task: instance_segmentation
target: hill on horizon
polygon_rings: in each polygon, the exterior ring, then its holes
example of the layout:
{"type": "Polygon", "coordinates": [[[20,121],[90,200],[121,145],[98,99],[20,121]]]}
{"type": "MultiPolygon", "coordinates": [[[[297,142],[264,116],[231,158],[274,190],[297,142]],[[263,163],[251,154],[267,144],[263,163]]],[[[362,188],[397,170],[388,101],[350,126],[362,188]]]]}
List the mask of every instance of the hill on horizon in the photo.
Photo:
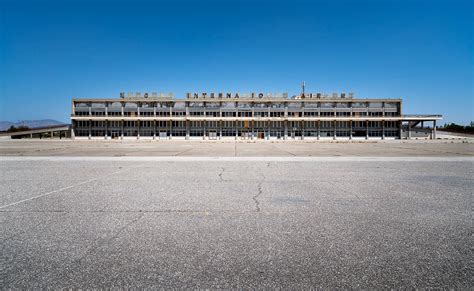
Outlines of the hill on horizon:
{"type": "Polygon", "coordinates": [[[66,124],[63,122],[51,119],[43,119],[41,120],[24,120],[12,122],[10,121],[0,121],[0,131],[4,131],[9,129],[12,126],[17,127],[22,126],[26,126],[30,128],[36,128],[50,126],[66,124]]]}

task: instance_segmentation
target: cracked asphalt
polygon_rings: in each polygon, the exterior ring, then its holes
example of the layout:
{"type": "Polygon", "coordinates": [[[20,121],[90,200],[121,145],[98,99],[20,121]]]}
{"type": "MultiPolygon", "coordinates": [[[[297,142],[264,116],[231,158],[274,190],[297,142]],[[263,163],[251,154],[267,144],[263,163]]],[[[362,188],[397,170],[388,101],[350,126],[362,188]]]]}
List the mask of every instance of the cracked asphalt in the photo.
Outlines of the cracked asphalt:
{"type": "Polygon", "coordinates": [[[0,284],[3,288],[245,288],[446,288],[467,289],[473,287],[472,250],[472,196],[474,169],[472,159],[451,161],[277,161],[121,161],[37,160],[25,158],[17,160],[0,160],[0,235],[1,239],[0,284]]]}

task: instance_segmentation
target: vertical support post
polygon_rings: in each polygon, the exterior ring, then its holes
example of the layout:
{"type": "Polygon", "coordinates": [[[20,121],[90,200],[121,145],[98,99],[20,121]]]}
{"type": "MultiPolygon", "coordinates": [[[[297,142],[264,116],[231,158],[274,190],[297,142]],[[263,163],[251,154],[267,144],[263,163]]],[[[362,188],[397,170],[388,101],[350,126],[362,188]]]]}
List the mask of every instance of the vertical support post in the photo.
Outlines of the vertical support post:
{"type": "Polygon", "coordinates": [[[222,138],[222,120],[217,121],[219,122],[219,140],[223,139],[222,138]]]}
{"type": "Polygon", "coordinates": [[[336,125],[337,121],[333,121],[333,140],[336,140],[336,129],[337,123],[336,125]]]}
{"type": "Polygon", "coordinates": [[[321,124],[320,126],[321,121],[319,119],[317,122],[318,126],[317,124],[317,140],[321,139],[320,138],[320,134],[321,124]]]}
{"type": "Polygon", "coordinates": [[[288,138],[288,122],[286,119],[284,122],[284,140],[287,140],[288,138]]]}
{"type": "Polygon", "coordinates": [[[304,132],[305,128],[304,125],[305,121],[303,121],[305,120],[301,121],[301,140],[304,140],[304,132]]]}
{"type": "Polygon", "coordinates": [[[172,131],[173,129],[172,124],[172,120],[169,120],[169,138],[171,141],[172,137],[172,131]]]}
{"type": "Polygon", "coordinates": [[[238,138],[238,130],[237,125],[238,121],[234,121],[235,127],[235,140],[239,139],[238,138]]]}
{"type": "MultiPolygon", "coordinates": [[[[71,123],[70,133],[71,135],[71,139],[75,139],[75,134],[76,122],[78,122],[73,120],[71,123]]],[[[67,137],[67,134],[64,136],[67,137]]],[[[33,135],[30,136],[33,137],[33,135]]]]}
{"type": "Polygon", "coordinates": [[[92,120],[89,120],[89,130],[88,139],[92,139],[91,138],[92,134],[91,136],[92,128],[92,120]]]}
{"type": "Polygon", "coordinates": [[[122,118],[121,123],[121,140],[123,140],[124,136],[124,121],[122,118]]]}
{"type": "Polygon", "coordinates": [[[432,139],[436,139],[436,120],[433,120],[433,128],[432,139]]]}
{"type": "Polygon", "coordinates": [[[153,120],[153,140],[156,140],[156,120],[153,120]]]}
{"type": "Polygon", "coordinates": [[[207,120],[202,121],[203,123],[203,135],[202,139],[205,140],[206,138],[206,134],[208,130],[207,125],[207,120]]]}
{"type": "Polygon", "coordinates": [[[104,139],[107,139],[108,135],[108,122],[107,120],[103,121],[105,122],[105,126],[104,139]]]}
{"type": "MultiPolygon", "coordinates": [[[[267,134],[266,139],[268,140],[270,139],[271,131],[271,121],[267,120],[267,134]]],[[[268,116],[270,115],[269,113],[268,116]]]]}
{"type": "Polygon", "coordinates": [[[369,122],[370,121],[366,120],[366,134],[365,139],[368,140],[369,136],[369,122]]]}
{"type": "Polygon", "coordinates": [[[408,125],[408,132],[407,139],[411,139],[411,123],[409,120],[408,125]]]}
{"type": "Polygon", "coordinates": [[[399,139],[402,139],[402,128],[403,122],[401,121],[399,121],[399,139]]]}
{"type": "Polygon", "coordinates": [[[349,139],[352,140],[353,136],[353,123],[352,125],[353,121],[351,120],[349,121],[350,125],[350,132],[349,139]]]}
{"type": "Polygon", "coordinates": [[[136,122],[138,131],[137,129],[137,139],[140,139],[140,120],[139,120],[137,121],[136,122]]]}
{"type": "Polygon", "coordinates": [[[50,134],[50,138],[52,139],[54,135],[54,131],[51,131],[50,134]]]}
{"type": "Polygon", "coordinates": [[[385,121],[384,120],[380,121],[382,122],[382,135],[381,139],[384,140],[385,138],[385,121]]]}
{"type": "Polygon", "coordinates": [[[189,120],[187,120],[185,121],[186,129],[186,135],[185,139],[188,140],[189,140],[190,136],[190,131],[189,120]]]}
{"type": "MultiPolygon", "coordinates": [[[[250,121],[251,127],[251,140],[253,140],[255,135],[255,121],[253,120],[250,121]]],[[[253,115],[253,108],[252,110],[252,117],[253,115]]]]}

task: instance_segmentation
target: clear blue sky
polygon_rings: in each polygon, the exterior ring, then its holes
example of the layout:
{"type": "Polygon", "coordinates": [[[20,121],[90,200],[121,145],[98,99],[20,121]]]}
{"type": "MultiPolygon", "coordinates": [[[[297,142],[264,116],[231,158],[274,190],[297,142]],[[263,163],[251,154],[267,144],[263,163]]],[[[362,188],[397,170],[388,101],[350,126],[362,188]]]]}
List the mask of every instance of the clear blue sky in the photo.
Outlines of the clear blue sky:
{"type": "Polygon", "coordinates": [[[50,118],[69,122],[71,97],[118,97],[121,91],[175,92],[175,96],[184,97],[185,92],[235,91],[244,92],[257,91],[298,93],[301,81],[305,79],[309,92],[355,92],[356,97],[375,97],[404,98],[404,113],[437,113],[445,115],[445,121],[466,124],[474,119],[473,58],[473,1],[452,0],[412,1],[358,1],[354,0],[332,1],[129,1],[44,1],[2,0],[0,6],[0,120],[13,120],[50,118]]]}

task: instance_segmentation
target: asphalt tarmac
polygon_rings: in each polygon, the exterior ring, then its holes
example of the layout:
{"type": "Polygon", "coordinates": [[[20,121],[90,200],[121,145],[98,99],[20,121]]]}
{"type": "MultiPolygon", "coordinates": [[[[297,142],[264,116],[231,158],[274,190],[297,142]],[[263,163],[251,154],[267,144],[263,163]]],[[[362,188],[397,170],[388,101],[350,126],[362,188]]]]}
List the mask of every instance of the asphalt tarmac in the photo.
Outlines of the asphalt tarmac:
{"type": "Polygon", "coordinates": [[[474,159],[467,154],[445,154],[443,158],[388,158],[375,154],[378,158],[304,158],[228,159],[201,158],[165,159],[127,158],[72,158],[0,157],[0,235],[1,239],[0,284],[3,288],[108,288],[112,287],[191,288],[450,288],[466,289],[473,287],[472,250],[472,191],[474,184],[474,159]]]}

